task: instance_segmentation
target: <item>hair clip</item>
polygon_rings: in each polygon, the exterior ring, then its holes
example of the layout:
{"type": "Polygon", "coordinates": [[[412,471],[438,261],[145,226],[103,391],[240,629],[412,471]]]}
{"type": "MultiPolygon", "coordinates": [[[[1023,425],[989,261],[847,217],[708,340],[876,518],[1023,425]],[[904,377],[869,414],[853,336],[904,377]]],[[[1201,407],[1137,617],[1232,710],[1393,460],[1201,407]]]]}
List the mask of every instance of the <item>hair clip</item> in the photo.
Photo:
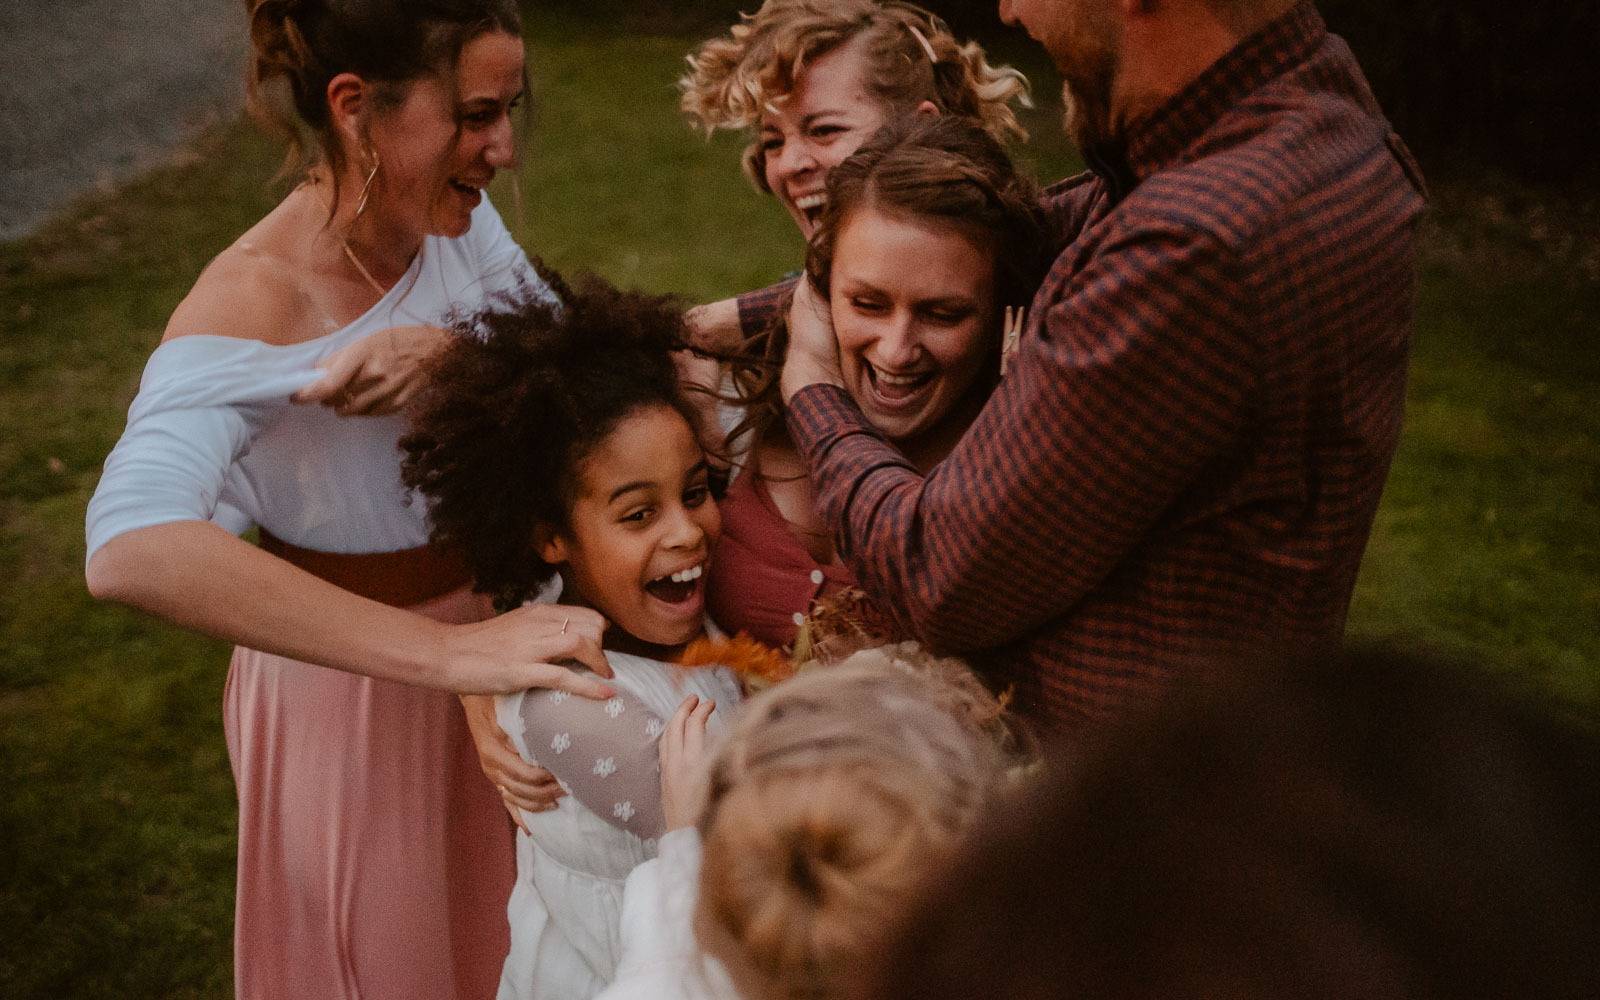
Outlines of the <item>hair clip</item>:
{"type": "Polygon", "coordinates": [[[1018,351],[1026,314],[1026,307],[1018,307],[1006,306],[1002,330],[1002,348],[1000,362],[1000,373],[1002,377],[1006,374],[1010,360],[1018,351]]]}
{"type": "Polygon", "coordinates": [[[939,60],[931,44],[925,35],[914,25],[906,25],[908,30],[917,40],[927,55],[931,63],[937,64],[939,60]]]}

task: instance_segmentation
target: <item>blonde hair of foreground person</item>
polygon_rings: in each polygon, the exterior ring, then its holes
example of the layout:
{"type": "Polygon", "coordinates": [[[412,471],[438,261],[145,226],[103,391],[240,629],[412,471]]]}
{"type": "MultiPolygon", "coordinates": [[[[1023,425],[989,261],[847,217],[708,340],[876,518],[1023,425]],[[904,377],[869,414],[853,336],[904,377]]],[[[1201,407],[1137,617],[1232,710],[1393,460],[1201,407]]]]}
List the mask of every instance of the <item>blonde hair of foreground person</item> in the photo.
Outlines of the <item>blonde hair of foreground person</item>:
{"type": "Polygon", "coordinates": [[[748,702],[710,763],[705,810],[699,825],[703,854],[694,930],[702,948],[724,964],[741,996],[752,999],[834,996],[872,954],[912,897],[924,873],[939,863],[1003,784],[1015,744],[998,701],[961,662],[926,655],[913,643],[856,653],[838,666],[805,673],[748,702]]]}
{"type": "MultiPolygon", "coordinates": [[[[747,15],[724,36],[709,40],[687,58],[689,70],[679,81],[683,114],[709,134],[719,128],[736,129],[757,126],[765,109],[786,100],[806,64],[863,36],[868,56],[867,90],[883,107],[886,119],[899,116],[930,100],[942,113],[975,120],[999,142],[1028,138],[1011,105],[1029,106],[1027,78],[1011,67],[990,65],[980,44],[959,42],[942,19],[912,4],[874,0],[767,0],[754,15],[747,15]]],[[[750,179],[761,191],[769,191],[765,175],[765,151],[758,135],[743,153],[743,168],[750,179]]]]}

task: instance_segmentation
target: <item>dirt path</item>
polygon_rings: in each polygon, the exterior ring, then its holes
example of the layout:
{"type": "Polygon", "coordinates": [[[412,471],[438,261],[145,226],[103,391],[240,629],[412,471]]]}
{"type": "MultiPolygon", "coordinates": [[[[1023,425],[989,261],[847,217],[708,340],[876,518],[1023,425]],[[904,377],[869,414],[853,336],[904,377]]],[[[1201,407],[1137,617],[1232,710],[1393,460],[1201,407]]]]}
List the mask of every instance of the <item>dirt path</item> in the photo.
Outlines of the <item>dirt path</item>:
{"type": "Polygon", "coordinates": [[[107,188],[171,159],[200,129],[242,107],[245,18],[241,0],[0,0],[0,229],[0,241],[25,237],[55,210],[84,192],[107,188]]]}

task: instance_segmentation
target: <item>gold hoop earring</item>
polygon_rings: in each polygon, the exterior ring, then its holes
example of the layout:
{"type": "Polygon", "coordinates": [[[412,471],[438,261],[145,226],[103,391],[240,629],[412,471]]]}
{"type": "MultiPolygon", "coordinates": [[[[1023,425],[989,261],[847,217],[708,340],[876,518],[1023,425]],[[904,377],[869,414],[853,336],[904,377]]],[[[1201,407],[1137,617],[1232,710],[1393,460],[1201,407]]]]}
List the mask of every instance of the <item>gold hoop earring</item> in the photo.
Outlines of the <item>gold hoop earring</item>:
{"type": "Polygon", "coordinates": [[[372,167],[368,174],[358,197],[358,203],[354,218],[359,219],[366,209],[368,204],[372,185],[379,171],[381,163],[377,154],[369,148],[368,151],[372,160],[372,167]]]}

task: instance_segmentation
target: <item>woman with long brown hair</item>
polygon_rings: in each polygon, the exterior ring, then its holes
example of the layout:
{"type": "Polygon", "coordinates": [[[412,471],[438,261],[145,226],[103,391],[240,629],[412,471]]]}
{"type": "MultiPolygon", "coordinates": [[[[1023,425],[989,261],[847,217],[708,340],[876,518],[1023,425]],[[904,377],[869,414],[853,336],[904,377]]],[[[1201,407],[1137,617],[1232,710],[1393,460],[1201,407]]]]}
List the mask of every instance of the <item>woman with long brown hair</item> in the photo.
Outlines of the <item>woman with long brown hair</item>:
{"type": "MultiPolygon", "coordinates": [[[[251,105],[314,151],[303,179],[282,202],[209,265],[171,318],[89,510],[87,579],[92,592],[237,644],[224,700],[228,745],[241,803],[235,975],[238,997],[490,997],[508,942],[503,908],[512,884],[512,840],[501,798],[555,800],[555,780],[497,790],[481,777],[467,718],[453,692],[483,694],[547,685],[598,698],[612,692],[549,661],[576,657],[605,675],[598,614],[577,608],[524,608],[494,619],[457,558],[429,545],[422,504],[410,504],[399,477],[400,405],[419,380],[418,362],[441,343],[448,320],[498,291],[543,289],[483,193],[491,178],[516,162],[511,115],[524,90],[524,49],[514,0],[258,0],[250,4],[251,105]],[[259,525],[259,549],[234,536],[259,525]]],[[[491,733],[492,704],[472,702],[476,728],[491,733]]]]}
{"type": "MultiPolygon", "coordinates": [[[[807,279],[827,302],[851,394],[871,422],[924,471],[946,456],[989,396],[1000,373],[1003,310],[1029,301],[1048,260],[1048,241],[1033,185],[1017,171],[1002,146],[977,124],[955,116],[914,116],[889,125],[829,174],[827,196],[808,250],[807,279]]],[[[744,345],[731,376],[745,415],[731,437],[740,464],[724,500],[724,549],[708,589],[708,608],[720,625],[777,646],[790,645],[813,602],[855,585],[816,510],[811,481],[781,418],[778,377],[788,340],[782,321],[744,345]]]]}

